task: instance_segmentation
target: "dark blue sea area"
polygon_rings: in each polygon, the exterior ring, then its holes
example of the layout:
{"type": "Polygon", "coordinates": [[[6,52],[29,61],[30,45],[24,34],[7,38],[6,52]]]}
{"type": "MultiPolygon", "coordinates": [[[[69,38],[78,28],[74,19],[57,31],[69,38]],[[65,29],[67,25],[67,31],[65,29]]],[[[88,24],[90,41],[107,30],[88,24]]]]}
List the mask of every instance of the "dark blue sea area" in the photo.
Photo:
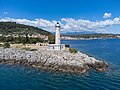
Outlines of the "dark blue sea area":
{"type": "Polygon", "coordinates": [[[84,74],[72,73],[67,73],[57,72],[45,70],[36,69],[31,67],[26,67],[22,65],[14,65],[0,64],[0,90],[120,90],[120,39],[102,39],[98,40],[65,40],[61,43],[70,44],[70,47],[75,48],[76,48],[80,51],[81,51],[98,59],[103,60],[104,60],[109,63],[109,70],[105,72],[97,72],[93,70],[90,71],[84,74]]]}

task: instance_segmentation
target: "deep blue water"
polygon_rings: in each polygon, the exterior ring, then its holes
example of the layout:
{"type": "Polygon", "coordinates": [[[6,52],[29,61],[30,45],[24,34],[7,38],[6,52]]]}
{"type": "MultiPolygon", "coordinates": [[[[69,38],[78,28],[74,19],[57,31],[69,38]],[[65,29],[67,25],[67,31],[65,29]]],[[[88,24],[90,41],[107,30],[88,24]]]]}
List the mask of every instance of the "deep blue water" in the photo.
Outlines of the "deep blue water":
{"type": "Polygon", "coordinates": [[[106,39],[102,40],[70,40],[62,41],[62,43],[70,44],[71,47],[76,48],[81,51],[100,59],[109,62],[110,66],[110,70],[106,72],[97,72],[92,70],[84,75],[77,74],[63,73],[56,72],[43,70],[38,70],[34,68],[22,66],[23,65],[7,65],[1,64],[0,67],[0,90],[120,90],[120,39],[106,39]]]}

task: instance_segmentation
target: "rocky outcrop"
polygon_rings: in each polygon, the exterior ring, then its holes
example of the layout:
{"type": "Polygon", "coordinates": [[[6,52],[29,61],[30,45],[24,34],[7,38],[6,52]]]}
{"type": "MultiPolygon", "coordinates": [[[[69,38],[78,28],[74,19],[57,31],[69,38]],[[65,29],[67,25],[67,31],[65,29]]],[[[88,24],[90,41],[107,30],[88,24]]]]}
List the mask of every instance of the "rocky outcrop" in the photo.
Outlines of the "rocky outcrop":
{"type": "Polygon", "coordinates": [[[9,48],[3,49],[5,48],[0,48],[0,63],[9,63],[13,64],[18,63],[39,68],[48,69],[57,71],[72,72],[78,72],[82,73],[87,71],[87,70],[91,69],[91,68],[99,71],[103,71],[106,70],[106,69],[108,65],[107,63],[96,59],[87,55],[83,53],[79,52],[75,54],[70,53],[70,52],[65,50],[63,51],[54,51],[44,50],[32,51],[28,51],[17,49],[9,48]]]}

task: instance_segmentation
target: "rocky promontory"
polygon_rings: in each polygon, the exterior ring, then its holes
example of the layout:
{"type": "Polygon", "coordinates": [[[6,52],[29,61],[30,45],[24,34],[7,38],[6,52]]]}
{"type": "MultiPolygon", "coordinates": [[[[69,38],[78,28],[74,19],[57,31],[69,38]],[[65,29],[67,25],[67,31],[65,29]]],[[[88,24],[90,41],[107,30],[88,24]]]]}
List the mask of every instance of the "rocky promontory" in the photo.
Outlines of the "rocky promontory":
{"type": "Polygon", "coordinates": [[[22,49],[9,48],[3,49],[5,48],[0,48],[0,63],[15,64],[21,64],[29,66],[32,66],[37,68],[48,69],[57,71],[70,72],[76,72],[83,73],[87,71],[87,70],[94,69],[98,71],[105,71],[107,69],[108,65],[106,62],[99,60],[96,59],[85,54],[78,51],[78,53],[73,54],[66,50],[60,51],[43,50],[32,51],[20,50],[22,49]]]}

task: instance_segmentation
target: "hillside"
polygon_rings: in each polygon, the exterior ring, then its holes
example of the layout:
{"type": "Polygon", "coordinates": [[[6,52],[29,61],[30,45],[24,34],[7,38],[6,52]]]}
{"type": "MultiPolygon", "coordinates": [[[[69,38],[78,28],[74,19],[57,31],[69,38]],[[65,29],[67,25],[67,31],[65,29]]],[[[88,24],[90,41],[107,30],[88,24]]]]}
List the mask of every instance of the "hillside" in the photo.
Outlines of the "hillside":
{"type": "Polygon", "coordinates": [[[62,35],[63,40],[65,37],[67,40],[67,37],[71,37],[69,39],[73,38],[80,39],[96,39],[109,38],[120,38],[120,34],[105,34],[101,33],[98,33],[94,34],[79,34],[73,35],[75,34],[66,35],[62,35]]]}
{"type": "Polygon", "coordinates": [[[26,33],[30,35],[35,34],[49,35],[51,35],[53,34],[49,32],[39,28],[31,26],[20,24],[19,24],[15,22],[0,22],[0,34],[6,35],[11,34],[15,34],[22,35],[26,33]]]}

